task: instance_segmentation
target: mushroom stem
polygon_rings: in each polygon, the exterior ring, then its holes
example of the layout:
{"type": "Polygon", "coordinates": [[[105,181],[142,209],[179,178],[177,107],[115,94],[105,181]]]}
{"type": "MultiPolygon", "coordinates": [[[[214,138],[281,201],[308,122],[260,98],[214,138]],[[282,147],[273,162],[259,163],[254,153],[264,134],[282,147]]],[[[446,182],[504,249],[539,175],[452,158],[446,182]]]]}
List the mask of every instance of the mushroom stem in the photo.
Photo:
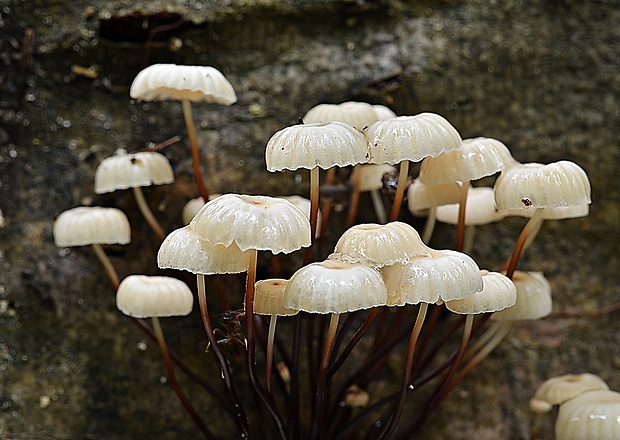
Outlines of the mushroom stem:
{"type": "Polygon", "coordinates": [[[152,320],[154,332],[165,366],[170,384],[183,406],[206,439],[210,439],[214,438],[212,434],[200,416],[191,404],[178,383],[176,379],[174,371],[169,354],[167,345],[163,333],[158,317],[152,317],[152,320]]]}
{"type": "Polygon", "coordinates": [[[316,238],[316,234],[318,218],[319,202],[319,170],[318,166],[316,166],[310,170],[310,193],[311,211],[310,215],[311,237],[312,243],[305,251],[303,263],[306,265],[312,261],[313,249],[316,238]]]}
{"type": "Polygon", "coordinates": [[[457,229],[457,239],[455,251],[463,252],[465,237],[465,226],[466,204],[467,200],[468,190],[470,186],[470,181],[465,181],[461,183],[460,190],[459,211],[457,229]]]}
{"type": "MultiPolygon", "coordinates": [[[[225,402],[220,399],[220,395],[208,384],[204,380],[198,376],[179,358],[177,354],[169,350],[169,354],[172,360],[189,378],[202,387],[210,394],[216,398],[228,411],[232,413],[231,407],[225,402]]],[[[92,244],[91,246],[98,259],[104,267],[106,273],[116,292],[120,283],[119,277],[110,260],[100,244],[92,244]]],[[[143,320],[133,317],[129,317],[131,321],[151,339],[156,340],[155,335],[149,326],[143,320]]]]}
{"type": "Polygon", "coordinates": [[[528,241],[529,236],[540,227],[540,223],[543,221],[541,209],[537,209],[534,214],[526,224],[523,229],[516,243],[512,254],[509,260],[504,264],[506,271],[506,276],[511,279],[512,279],[520,257],[528,241]]]}
{"type": "Polygon", "coordinates": [[[232,377],[229,364],[220,348],[213,332],[213,329],[209,315],[206,297],[205,280],[203,274],[197,274],[198,299],[204,328],[211,347],[220,365],[222,377],[228,390],[229,395],[236,410],[236,416],[238,424],[244,438],[249,438],[249,431],[248,420],[240,400],[237,394],[232,377]]]}
{"type": "Polygon", "coordinates": [[[107,255],[100,244],[91,244],[91,246],[95,254],[102,265],[116,292],[120,284],[120,280],[118,275],[108,256],[107,255]]]}
{"type": "Polygon", "coordinates": [[[398,219],[402,203],[405,190],[407,186],[407,182],[409,167],[409,160],[404,160],[400,162],[400,169],[397,187],[390,217],[390,221],[395,221],[398,219]]]}
{"type": "Polygon", "coordinates": [[[360,194],[361,178],[361,172],[355,172],[355,169],[352,173],[352,189],[350,197],[349,209],[347,219],[347,228],[354,226],[358,210],[360,194]]]}
{"type": "Polygon", "coordinates": [[[357,344],[365,334],[377,315],[378,309],[377,307],[371,309],[366,319],[362,325],[357,331],[349,343],[345,347],[342,351],[340,355],[337,359],[332,365],[330,369],[328,374],[331,376],[341,367],[357,344]]]}
{"type": "Polygon", "coordinates": [[[275,338],[275,334],[277,319],[277,315],[270,315],[270,322],[268,334],[267,347],[266,354],[265,377],[265,386],[268,393],[271,394],[272,392],[271,381],[273,361],[274,342],[275,338]]]}
{"type": "Polygon", "coordinates": [[[141,187],[133,187],[133,193],[140,211],[148,224],[160,241],[164,240],[166,236],[165,232],[160,223],[156,219],[145,198],[141,187]]]}
{"type": "Polygon", "coordinates": [[[470,255],[473,248],[475,233],[476,226],[474,225],[467,225],[465,228],[464,239],[463,252],[466,254],[470,255]]]}
{"type": "Polygon", "coordinates": [[[259,380],[256,371],[256,361],[254,316],[253,307],[255,290],[257,263],[257,249],[249,249],[250,261],[248,268],[246,281],[245,304],[246,331],[247,333],[247,361],[248,371],[251,383],[258,396],[265,405],[272,416],[282,440],[288,438],[283,422],[279,413],[271,396],[266,393],[259,380]]]}
{"type": "Polygon", "coordinates": [[[422,236],[422,240],[425,244],[429,244],[433,234],[436,221],[436,206],[432,206],[429,210],[427,219],[425,223],[422,236]]]}
{"type": "Polygon", "coordinates": [[[371,199],[377,218],[378,224],[385,224],[387,221],[387,216],[379,190],[374,189],[370,191],[370,195],[371,199]]]}
{"type": "Polygon", "coordinates": [[[191,103],[189,100],[183,100],[182,103],[183,113],[185,121],[192,154],[192,158],[194,178],[199,192],[205,203],[209,201],[209,194],[204,184],[200,169],[200,156],[197,139],[195,127],[192,114],[191,103]]]}
{"type": "Polygon", "coordinates": [[[500,326],[493,336],[488,341],[469,361],[453,379],[443,392],[441,399],[445,398],[458,383],[478,364],[499,345],[509,332],[512,326],[512,321],[504,321],[500,326]]]}
{"type": "Polygon", "coordinates": [[[328,437],[327,430],[324,419],[325,413],[325,389],[327,380],[327,376],[332,352],[334,345],[339,318],[339,314],[332,313],[324,347],[318,375],[316,392],[315,413],[315,419],[319,432],[319,436],[322,440],[326,440],[328,437]]]}
{"type": "Polygon", "coordinates": [[[385,432],[381,438],[386,439],[390,438],[394,432],[403,410],[406,397],[410,382],[413,365],[413,358],[417,341],[421,331],[425,318],[428,307],[428,303],[420,303],[417,317],[409,339],[404,372],[399,397],[394,409],[392,418],[385,432]]]}

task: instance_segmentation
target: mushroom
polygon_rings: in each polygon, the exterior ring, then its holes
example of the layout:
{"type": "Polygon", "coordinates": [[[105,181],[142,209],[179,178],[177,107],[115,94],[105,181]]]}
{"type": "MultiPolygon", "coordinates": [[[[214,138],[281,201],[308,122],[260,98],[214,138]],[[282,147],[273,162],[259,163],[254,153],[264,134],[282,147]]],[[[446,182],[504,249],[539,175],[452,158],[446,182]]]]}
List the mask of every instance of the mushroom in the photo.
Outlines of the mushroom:
{"type": "Polygon", "coordinates": [[[153,214],[146,201],[142,190],[143,186],[167,184],[174,182],[174,176],[172,168],[166,157],[158,152],[141,152],[129,154],[123,149],[119,149],[114,156],[108,157],[101,162],[95,173],[94,192],[100,194],[118,190],[132,188],[136,202],[144,218],[160,240],[164,239],[165,233],[162,227],[153,214]]]}
{"type": "Polygon", "coordinates": [[[599,390],[595,391],[588,391],[560,405],[555,426],[556,440],[582,440],[586,439],[599,440],[610,440],[620,438],[620,393],[608,390],[599,390]]]}
{"type": "Polygon", "coordinates": [[[387,163],[393,165],[400,164],[399,181],[391,214],[390,221],[396,220],[400,211],[407,180],[409,165],[409,161],[419,161],[428,156],[436,157],[442,153],[459,147],[461,143],[461,137],[455,128],[442,116],[432,113],[423,113],[413,116],[401,116],[376,122],[364,130],[368,144],[370,153],[369,164],[380,164],[387,163]]]}
{"type": "Polygon", "coordinates": [[[512,277],[521,254],[530,236],[538,230],[543,219],[544,211],[540,208],[551,208],[588,205],[591,201],[590,195],[591,189],[589,180],[584,170],[575,163],[567,161],[561,161],[545,165],[535,163],[523,164],[518,164],[508,168],[501,173],[494,186],[496,205],[499,210],[506,210],[525,209],[531,207],[536,208],[535,212],[523,229],[516,243],[510,259],[505,263],[504,268],[508,277],[512,277]]]}
{"type": "Polygon", "coordinates": [[[327,432],[324,420],[325,387],[340,314],[384,305],[387,298],[387,291],[384,283],[377,271],[367,266],[357,263],[349,263],[337,260],[328,260],[310,264],[296,271],[290,279],[285,290],[285,307],[310,313],[331,314],[329,326],[322,355],[317,381],[315,408],[315,421],[318,427],[319,435],[322,439],[327,439],[327,432]]]}
{"type": "Polygon", "coordinates": [[[257,378],[255,367],[255,338],[253,308],[256,278],[257,250],[268,250],[275,254],[293,252],[311,244],[311,229],[307,218],[301,210],[286,200],[279,198],[231,194],[225,194],[207,203],[195,216],[189,226],[197,235],[213,244],[229,246],[234,242],[243,251],[248,251],[250,259],[247,269],[245,304],[248,350],[247,362],[251,381],[254,388],[271,413],[281,431],[284,427],[271,400],[264,392],[257,378]]]}
{"type": "Polygon", "coordinates": [[[271,384],[271,375],[273,363],[273,351],[275,336],[276,325],[278,316],[292,316],[298,313],[298,311],[284,307],[284,292],[289,280],[281,279],[268,279],[255,282],[254,313],[258,315],[270,315],[270,321],[267,344],[265,374],[265,386],[268,393],[272,393],[271,384]]]}
{"type": "Polygon", "coordinates": [[[464,245],[465,213],[469,187],[472,180],[477,180],[492,175],[517,163],[503,143],[495,139],[483,137],[464,140],[459,148],[445,153],[437,157],[430,157],[423,160],[421,165],[419,178],[422,183],[434,185],[445,183],[460,182],[461,192],[459,207],[456,250],[462,251],[464,245]]]}
{"type": "Polygon", "coordinates": [[[395,173],[397,169],[393,166],[388,164],[362,164],[355,167],[351,176],[351,181],[355,183],[359,178],[359,192],[369,192],[373,206],[378,222],[382,224],[387,222],[387,217],[381,196],[379,190],[383,188],[383,175],[390,173],[395,173]]]}
{"type": "Polygon", "coordinates": [[[393,416],[382,437],[387,439],[392,435],[401,416],[412,373],[414,352],[425,318],[429,303],[434,305],[440,301],[448,301],[464,298],[482,290],[483,284],[480,270],[472,258],[460,252],[448,250],[436,250],[427,248],[430,255],[412,258],[406,263],[398,263],[380,269],[388,290],[387,306],[411,304],[419,304],[418,314],[409,339],[405,361],[404,371],[399,396],[393,412],[393,416]]]}
{"type": "Polygon", "coordinates": [[[236,102],[237,98],[232,86],[218,69],[208,66],[195,66],[168,64],[154,64],[139,72],[132,84],[129,93],[132,98],[145,101],[162,100],[177,100],[182,102],[182,107],[192,153],[194,177],[200,194],[205,202],[209,200],[209,196],[200,172],[200,158],[195,127],[192,114],[191,102],[199,102],[216,103],[228,106],[236,102]]]}
{"type": "MultiPolygon", "coordinates": [[[[284,128],[273,135],[267,143],[265,154],[267,168],[270,172],[303,168],[310,169],[310,198],[312,207],[310,216],[311,236],[316,237],[319,200],[319,168],[327,169],[337,166],[342,167],[366,162],[368,158],[368,150],[364,136],[352,126],[341,122],[320,123],[296,125],[284,128]]],[[[311,259],[311,249],[309,247],[303,262],[308,263],[311,259]]]]}
{"type": "Polygon", "coordinates": [[[114,208],[92,207],[81,206],[62,212],[55,221],[53,227],[53,235],[56,246],[63,247],[90,245],[106,272],[115,289],[119,286],[119,278],[110,260],[103,249],[101,244],[129,244],[131,234],[129,222],[126,216],[121,210],[114,208]]]}
{"type": "Polygon", "coordinates": [[[193,305],[193,296],[188,286],[181,281],[170,277],[135,275],[130,275],[121,282],[117,290],[116,300],[117,308],[126,315],[136,318],[151,318],[155,335],[164,363],[169,381],[175,393],[185,409],[206,438],[213,438],[212,434],[181,388],[176,378],[168,349],[160,322],[158,317],[185,316],[191,312],[193,305]]]}

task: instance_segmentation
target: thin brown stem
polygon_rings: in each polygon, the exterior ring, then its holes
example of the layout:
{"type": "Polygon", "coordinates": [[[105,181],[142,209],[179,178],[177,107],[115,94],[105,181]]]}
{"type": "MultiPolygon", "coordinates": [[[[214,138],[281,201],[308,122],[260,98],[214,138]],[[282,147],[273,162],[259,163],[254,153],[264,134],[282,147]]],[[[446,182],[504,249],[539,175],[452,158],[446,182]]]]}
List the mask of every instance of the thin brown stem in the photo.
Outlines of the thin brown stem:
{"type": "Polygon", "coordinates": [[[465,238],[465,230],[466,204],[467,200],[468,190],[470,186],[470,181],[466,181],[461,183],[460,191],[459,210],[458,220],[457,227],[457,239],[456,246],[455,250],[462,252],[463,250],[465,238]]]}
{"type": "Polygon", "coordinates": [[[166,234],[163,228],[154,215],[147,202],[145,198],[141,187],[133,187],[133,193],[139,209],[146,221],[149,226],[153,231],[159,240],[160,241],[164,241],[166,234]]]}
{"type": "Polygon", "coordinates": [[[506,276],[511,279],[512,279],[518,263],[519,259],[531,233],[539,228],[539,224],[543,221],[541,209],[537,209],[534,214],[527,223],[523,229],[515,245],[515,247],[506,268],[506,276]]]}
{"type": "Polygon", "coordinates": [[[279,433],[282,439],[288,439],[283,422],[272,398],[265,390],[260,383],[256,370],[256,347],[253,306],[255,290],[257,263],[257,249],[251,249],[246,281],[245,304],[246,331],[247,335],[247,363],[250,380],[255,391],[270,413],[275,423],[279,433]]]}
{"type": "Polygon", "coordinates": [[[345,347],[335,362],[334,362],[329,371],[329,375],[332,375],[341,367],[357,344],[366,333],[376,316],[378,311],[378,307],[376,307],[371,309],[366,319],[362,325],[357,331],[349,343],[345,347]]]}
{"type": "Polygon", "coordinates": [[[337,329],[339,318],[338,314],[332,313],[322,356],[317,382],[315,409],[315,419],[318,429],[319,435],[322,440],[326,440],[328,438],[326,425],[324,420],[325,412],[325,391],[329,366],[337,329]]]}
{"type": "Polygon", "coordinates": [[[196,133],[191,106],[191,102],[188,100],[183,100],[182,103],[183,113],[185,121],[192,154],[192,158],[194,178],[199,192],[205,203],[209,201],[209,194],[203,181],[200,166],[200,155],[196,133]]]}
{"type": "MultiPolygon", "coordinates": [[[[361,178],[362,174],[358,168],[357,173],[355,168],[352,173],[352,189],[350,197],[349,209],[347,219],[346,227],[349,228],[353,226],[357,217],[360,194],[361,178]]],[[[356,165],[357,168],[360,165],[356,165]]]]}
{"type": "Polygon", "coordinates": [[[394,410],[392,418],[384,434],[381,438],[386,439],[390,438],[394,432],[399,421],[403,410],[406,397],[410,382],[413,365],[413,360],[416,344],[424,322],[428,305],[427,303],[420,303],[420,304],[416,321],[412,330],[407,349],[405,367],[399,397],[394,410]]]}
{"type": "Polygon", "coordinates": [[[319,167],[316,166],[310,170],[310,193],[311,211],[310,215],[311,237],[312,244],[305,251],[303,263],[306,265],[312,262],[314,244],[316,240],[316,234],[318,217],[319,203],[319,192],[320,188],[319,183],[319,167]]]}
{"type": "Polygon", "coordinates": [[[220,366],[222,376],[230,397],[236,410],[236,416],[239,427],[244,438],[249,438],[249,428],[247,416],[236,391],[229,364],[224,355],[213,332],[213,327],[210,319],[206,294],[204,275],[197,273],[198,297],[201,315],[203,324],[210,346],[214,353],[220,366]]]}
{"type": "Polygon", "coordinates": [[[390,221],[394,221],[398,220],[401,207],[404,195],[405,190],[407,187],[408,180],[409,162],[408,160],[404,160],[400,162],[400,169],[398,183],[393,205],[390,217],[390,221]]]}
{"type": "Polygon", "coordinates": [[[214,438],[212,434],[200,416],[194,408],[176,380],[176,378],[169,354],[169,352],[158,317],[152,317],[152,320],[154,332],[166,369],[169,382],[175,393],[183,406],[206,439],[210,439],[214,438]]]}

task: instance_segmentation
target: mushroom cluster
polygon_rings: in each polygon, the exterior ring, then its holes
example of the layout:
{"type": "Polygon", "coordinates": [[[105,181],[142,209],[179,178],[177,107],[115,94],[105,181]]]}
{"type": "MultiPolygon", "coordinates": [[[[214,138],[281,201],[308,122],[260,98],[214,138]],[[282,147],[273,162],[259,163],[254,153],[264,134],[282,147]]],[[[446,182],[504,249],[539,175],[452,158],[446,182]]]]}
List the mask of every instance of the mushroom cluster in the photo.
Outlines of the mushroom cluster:
{"type": "MultiPolygon", "coordinates": [[[[300,123],[280,129],[265,144],[266,171],[309,169],[310,194],[279,196],[236,194],[209,195],[201,175],[200,154],[190,104],[198,101],[231,105],[237,100],[232,86],[215,67],[166,65],[152,65],[138,74],[129,93],[135,100],[181,100],[189,136],[198,198],[187,203],[182,216],[185,226],[166,233],[151,211],[140,187],[174,183],[173,168],[164,155],[152,151],[131,153],[124,151],[104,160],[95,173],[95,193],[132,188],[139,208],[158,239],[157,269],[183,271],[196,275],[191,287],[175,277],[132,274],[121,280],[101,245],[130,243],[128,218],[116,208],[79,207],[60,214],[53,227],[57,246],[91,245],[117,290],[116,305],[158,343],[170,382],[181,403],[206,439],[214,436],[175,379],[174,367],[181,368],[195,384],[202,381],[166,346],[159,317],[191,315],[196,290],[201,323],[220,371],[232,421],[244,439],[258,432],[268,438],[301,438],[306,431],[314,438],[351,438],[366,430],[375,438],[414,438],[451,390],[505,338],[514,322],[543,318],[551,312],[551,286],[542,273],[516,270],[521,255],[532,243],[543,221],[587,216],[591,188],[585,171],[572,162],[561,161],[547,165],[518,163],[500,140],[483,137],[462,140],[460,133],[442,116],[431,112],[398,116],[385,107],[359,102],[319,105],[309,110],[300,123]],[[494,270],[480,268],[474,259],[473,229],[516,215],[529,218],[509,257],[494,270]],[[436,249],[431,246],[436,220],[457,226],[455,249],[436,249]],[[345,223],[330,215],[334,204],[319,182],[323,171],[324,188],[344,188],[350,208],[345,223]],[[214,321],[214,309],[223,309],[233,322],[242,356],[235,358],[225,346],[232,341],[214,321]],[[404,200],[413,216],[428,216],[422,237],[408,221],[400,219],[404,200]],[[242,293],[221,282],[223,274],[244,274],[245,288],[242,293]],[[359,209],[372,205],[378,222],[357,223],[359,209]],[[409,179],[409,162],[421,162],[419,177],[409,179]],[[408,400],[420,409],[414,416],[402,418],[408,400]],[[389,366],[402,378],[394,385],[383,373],[389,366]],[[213,278],[218,295],[207,295],[208,276],[213,278]],[[495,179],[495,187],[481,186],[482,179],[495,179]],[[255,414],[267,414],[257,428],[255,414]],[[425,395],[415,392],[423,386],[430,389],[425,395]],[[304,248],[303,257],[288,257],[304,248]],[[388,218],[383,207],[393,204],[388,218]],[[151,317],[151,326],[141,321],[151,317]],[[247,404],[253,396],[257,405],[247,404]],[[285,322],[276,328],[277,318],[285,322]]],[[[538,393],[532,404],[541,413],[559,402],[561,418],[578,419],[575,407],[564,406],[570,397],[550,390],[538,393]]],[[[569,440],[574,430],[558,422],[558,434],[569,440]]],[[[574,386],[585,396],[601,390],[574,386]]]]}

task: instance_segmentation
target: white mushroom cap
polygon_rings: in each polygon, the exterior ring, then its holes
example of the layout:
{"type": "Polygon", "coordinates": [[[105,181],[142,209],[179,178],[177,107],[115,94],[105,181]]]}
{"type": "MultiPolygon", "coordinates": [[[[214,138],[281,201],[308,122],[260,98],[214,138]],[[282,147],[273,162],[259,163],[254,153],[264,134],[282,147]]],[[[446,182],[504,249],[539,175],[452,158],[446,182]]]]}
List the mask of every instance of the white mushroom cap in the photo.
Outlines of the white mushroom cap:
{"type": "Polygon", "coordinates": [[[396,113],[386,106],[382,105],[372,105],[373,108],[375,112],[377,119],[378,120],[382,120],[389,119],[397,117],[396,113]]]}
{"type": "Polygon", "coordinates": [[[207,66],[195,66],[168,64],[154,64],[139,72],[132,84],[130,90],[130,97],[144,101],[163,100],[187,100],[195,102],[199,101],[229,105],[233,104],[237,99],[233,87],[218,69],[207,66]]]}
{"type": "Polygon", "coordinates": [[[189,225],[198,235],[214,244],[221,244],[229,247],[234,241],[243,252],[249,249],[264,250],[269,250],[275,253],[289,253],[311,244],[310,235],[310,225],[308,219],[304,213],[290,202],[281,198],[232,194],[226,194],[208,202],[196,215],[189,225]]]}
{"type": "Polygon", "coordinates": [[[79,246],[94,244],[129,244],[131,237],[130,225],[126,216],[121,210],[114,208],[92,207],[78,207],[62,212],[54,222],[53,233],[55,244],[60,247],[79,246]]]}
{"type": "Polygon", "coordinates": [[[398,170],[394,166],[387,164],[362,164],[355,167],[351,176],[351,180],[354,180],[354,176],[358,173],[360,173],[360,186],[359,191],[362,192],[382,189],[383,185],[383,176],[387,173],[394,173],[398,170]]]}
{"type": "Polygon", "coordinates": [[[297,314],[298,310],[289,309],[284,306],[284,293],[289,280],[283,279],[267,279],[255,282],[255,293],[253,307],[254,314],[263,315],[291,316],[297,314]]]}
{"type": "Polygon", "coordinates": [[[419,179],[426,184],[433,185],[458,181],[462,182],[476,180],[492,175],[517,163],[510,153],[508,149],[502,142],[492,138],[478,137],[480,138],[465,139],[459,148],[444,153],[437,157],[430,157],[423,160],[421,164],[419,179]]]}
{"type": "MultiPolygon", "coordinates": [[[[205,204],[204,199],[200,196],[195,198],[188,201],[184,206],[182,212],[182,220],[185,225],[189,225],[189,224],[195,215],[205,204]]],[[[209,193],[209,200],[212,200],[220,196],[222,194],[213,194],[209,193]]]]}
{"type": "Polygon", "coordinates": [[[495,183],[495,195],[497,208],[502,210],[521,209],[530,207],[539,208],[548,208],[577,205],[582,206],[590,203],[590,183],[584,170],[574,163],[567,161],[560,161],[546,165],[534,163],[515,165],[502,172],[495,183]]]}
{"type": "Polygon", "coordinates": [[[98,194],[109,192],[122,189],[154,185],[167,184],[174,182],[174,176],[172,168],[167,158],[162,154],[155,152],[140,152],[131,154],[127,154],[124,150],[118,150],[116,154],[103,160],[98,167],[95,174],[94,192],[98,194]]]}
{"type": "Polygon", "coordinates": [[[614,440],[620,438],[620,393],[608,390],[588,391],[560,405],[555,427],[556,440],[614,440]]]}
{"type": "Polygon", "coordinates": [[[603,379],[596,375],[588,373],[575,375],[571,374],[555,377],[547,380],[542,383],[537,390],[534,397],[530,402],[530,408],[534,411],[540,413],[548,412],[553,406],[561,404],[582,394],[587,391],[600,390],[607,390],[610,388],[603,379]]]}
{"type": "Polygon", "coordinates": [[[482,270],[481,274],[483,282],[483,289],[480,291],[459,300],[447,301],[445,304],[448,309],[454,313],[461,314],[477,314],[493,312],[504,309],[511,306],[516,302],[517,294],[515,285],[510,279],[501,273],[482,270]]]}
{"type": "Polygon", "coordinates": [[[305,124],[332,122],[336,121],[343,122],[352,126],[361,131],[365,127],[370,125],[378,120],[375,110],[370,104],[361,102],[352,102],[350,101],[339,104],[320,104],[310,109],[302,119],[305,124]]]}
{"type": "Polygon", "coordinates": [[[461,138],[458,132],[446,119],[439,115],[431,113],[423,113],[413,116],[400,116],[395,118],[377,121],[365,130],[370,152],[368,163],[375,164],[387,163],[394,165],[404,160],[419,161],[428,156],[436,157],[442,153],[459,147],[461,143],[461,138]]]}
{"type": "Polygon", "coordinates": [[[250,256],[248,252],[242,252],[234,242],[229,246],[214,244],[202,238],[192,230],[188,225],[170,233],[164,240],[159,249],[157,257],[158,267],[189,271],[190,273],[207,275],[214,274],[239,273],[247,270],[250,263],[250,256]]]}
{"type": "Polygon", "coordinates": [[[417,257],[404,264],[398,263],[394,265],[383,267],[381,271],[388,290],[387,306],[401,306],[407,304],[417,304],[422,302],[435,304],[440,300],[447,301],[464,298],[483,289],[483,283],[479,268],[473,259],[466,254],[450,250],[431,250],[431,257],[417,257]]]}
{"type": "Polygon", "coordinates": [[[137,275],[130,275],[123,280],[118,287],[116,299],[117,308],[126,315],[138,318],[179,316],[189,315],[193,306],[193,296],[189,287],[181,281],[170,277],[137,275]]]}
{"type": "MultiPolygon", "coordinates": [[[[483,225],[502,220],[505,216],[503,211],[498,211],[495,206],[495,198],[493,188],[487,187],[469,187],[465,212],[465,225],[483,225]]],[[[436,215],[437,221],[455,225],[458,223],[458,218],[460,206],[457,202],[456,203],[437,206],[436,215]]]]}
{"type": "Polygon", "coordinates": [[[416,178],[408,188],[408,209],[415,215],[416,212],[437,206],[448,204],[458,203],[460,198],[460,188],[459,184],[455,182],[451,183],[436,185],[426,185],[416,178]]]}
{"type": "Polygon", "coordinates": [[[550,285],[542,273],[515,271],[512,279],[517,289],[517,300],[514,305],[498,312],[494,313],[491,317],[492,320],[501,321],[510,321],[533,320],[542,318],[550,314],[552,310],[552,306],[551,289],[550,285]]]}
{"type": "Polygon", "coordinates": [[[293,274],[285,290],[285,307],[313,313],[334,313],[338,314],[385,305],[387,294],[386,288],[380,274],[375,270],[365,265],[348,263],[337,260],[327,260],[322,262],[313,263],[303,267],[293,274]]]}
{"type": "Polygon", "coordinates": [[[355,225],[344,232],[336,244],[334,253],[344,254],[349,262],[357,262],[377,268],[398,263],[404,263],[415,257],[422,256],[429,256],[429,249],[422,241],[416,230],[406,223],[395,221],[383,225],[371,223],[355,225]]]}
{"type": "Polygon", "coordinates": [[[336,166],[342,167],[367,162],[368,158],[368,150],[365,137],[362,133],[350,125],[340,122],[330,122],[326,123],[302,124],[287,127],[275,133],[270,139],[266,147],[265,158],[268,171],[295,170],[299,168],[312,169],[316,167],[327,169],[336,166]]]}

